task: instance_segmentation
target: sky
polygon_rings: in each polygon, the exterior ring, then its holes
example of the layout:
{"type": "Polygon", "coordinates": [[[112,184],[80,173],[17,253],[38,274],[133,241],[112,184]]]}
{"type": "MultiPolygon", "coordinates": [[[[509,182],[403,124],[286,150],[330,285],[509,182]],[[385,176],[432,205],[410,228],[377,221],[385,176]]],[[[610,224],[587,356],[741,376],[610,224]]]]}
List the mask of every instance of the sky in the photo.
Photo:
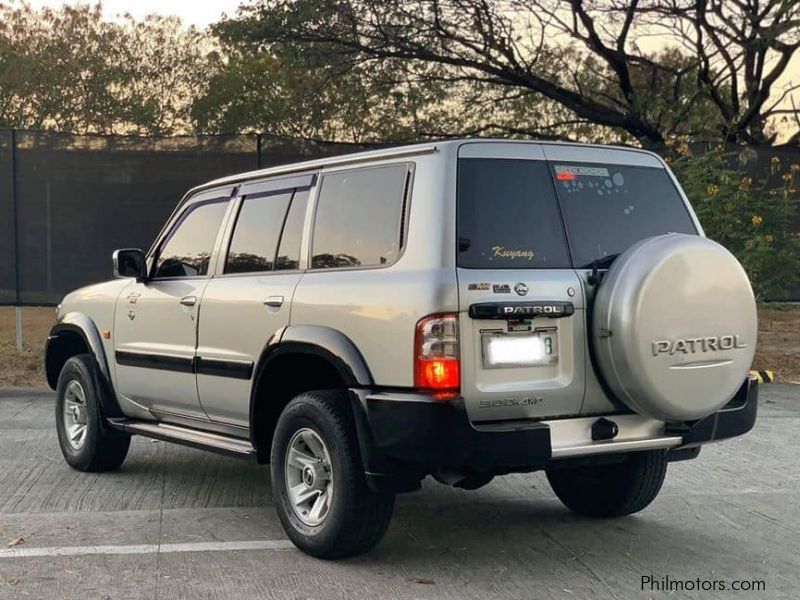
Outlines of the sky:
{"type": "MultiPolygon", "coordinates": [[[[223,13],[233,16],[240,2],[239,0],[105,0],[102,2],[105,15],[110,19],[117,15],[127,12],[140,19],[149,14],[153,13],[179,16],[186,23],[202,28],[218,20],[223,13]]],[[[64,4],[95,4],[96,0],[70,0],[66,2],[62,0],[29,0],[29,4],[35,8],[46,6],[56,8],[64,4]]]]}

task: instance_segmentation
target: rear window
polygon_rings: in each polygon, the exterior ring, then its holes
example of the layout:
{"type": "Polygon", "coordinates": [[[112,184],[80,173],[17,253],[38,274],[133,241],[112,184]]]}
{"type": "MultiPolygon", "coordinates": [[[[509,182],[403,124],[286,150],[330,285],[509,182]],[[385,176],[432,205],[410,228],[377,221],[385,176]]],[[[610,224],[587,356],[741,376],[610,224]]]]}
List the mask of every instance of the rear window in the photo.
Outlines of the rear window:
{"type": "Polygon", "coordinates": [[[468,268],[585,268],[598,259],[623,252],[639,240],[668,232],[697,234],[688,210],[666,171],[658,168],[581,163],[577,164],[505,159],[460,159],[458,173],[458,266],[468,268]]]}
{"type": "Polygon", "coordinates": [[[527,268],[570,268],[569,256],[558,211],[557,200],[546,163],[522,160],[492,159],[460,159],[458,173],[458,263],[460,267],[492,269],[527,268]]]}
{"type": "Polygon", "coordinates": [[[588,267],[597,259],[623,252],[633,244],[645,238],[670,232],[695,234],[697,231],[686,206],[666,171],[658,168],[596,164],[552,163],[550,167],[562,208],[574,264],[578,268],[588,267]]]}

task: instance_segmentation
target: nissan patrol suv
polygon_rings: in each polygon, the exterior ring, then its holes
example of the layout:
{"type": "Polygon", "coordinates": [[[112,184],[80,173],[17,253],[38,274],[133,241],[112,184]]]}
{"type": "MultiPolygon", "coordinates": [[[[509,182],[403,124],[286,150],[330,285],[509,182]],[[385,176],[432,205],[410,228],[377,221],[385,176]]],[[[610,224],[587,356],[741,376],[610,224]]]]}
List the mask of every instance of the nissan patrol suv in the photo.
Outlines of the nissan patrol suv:
{"type": "Polygon", "coordinates": [[[557,143],[463,140],[379,150],[276,167],[212,181],[187,193],[149,250],[119,249],[113,256],[114,280],[83,288],[64,297],[46,347],[46,380],[57,392],[56,427],[66,463],[82,472],[119,469],[136,434],[269,464],[275,506],[287,535],[301,550],[323,559],[351,556],[372,548],[386,532],[397,493],[417,490],[427,475],[447,485],[476,490],[502,474],[544,470],[557,497],[573,512],[593,517],[616,517],[641,511],[659,494],[669,462],[697,457],[702,444],[744,434],[755,425],[758,385],[748,374],[756,346],[757,320],[753,292],[743,269],[729,252],[706,237],[675,177],[658,155],[635,149],[557,143]]]}

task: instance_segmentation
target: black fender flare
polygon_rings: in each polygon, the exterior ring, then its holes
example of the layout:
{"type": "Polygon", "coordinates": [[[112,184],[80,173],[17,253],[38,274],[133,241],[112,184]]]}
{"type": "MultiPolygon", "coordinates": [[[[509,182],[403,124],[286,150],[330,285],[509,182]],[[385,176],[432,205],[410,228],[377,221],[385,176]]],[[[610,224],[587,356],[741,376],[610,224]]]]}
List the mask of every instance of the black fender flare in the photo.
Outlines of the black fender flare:
{"type": "Polygon", "coordinates": [[[303,354],[312,355],[326,359],[336,370],[348,388],[369,388],[375,384],[364,357],[351,339],[340,331],[330,327],[311,325],[297,325],[286,327],[276,332],[267,343],[255,367],[253,383],[251,388],[250,411],[251,435],[255,434],[252,425],[255,421],[256,408],[258,400],[257,393],[262,383],[261,378],[269,364],[276,359],[287,354],[303,354]]]}
{"type": "Polygon", "coordinates": [[[55,389],[60,373],[56,372],[52,352],[54,342],[66,332],[77,333],[83,340],[95,362],[98,379],[97,384],[100,391],[100,399],[104,414],[106,418],[115,418],[124,417],[116,398],[111,378],[109,366],[100,334],[93,320],[83,313],[72,312],[64,315],[50,331],[45,349],[45,373],[47,381],[51,388],[55,389]]]}

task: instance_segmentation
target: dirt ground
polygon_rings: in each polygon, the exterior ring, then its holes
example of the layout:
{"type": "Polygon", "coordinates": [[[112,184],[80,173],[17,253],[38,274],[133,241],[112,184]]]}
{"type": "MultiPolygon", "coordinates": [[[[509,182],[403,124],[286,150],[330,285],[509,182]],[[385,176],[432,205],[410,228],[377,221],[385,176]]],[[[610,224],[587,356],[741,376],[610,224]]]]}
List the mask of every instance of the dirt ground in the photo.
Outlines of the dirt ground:
{"type": "MultiPolygon", "coordinates": [[[[54,309],[50,307],[23,307],[23,327],[24,349],[20,354],[15,347],[15,313],[12,307],[0,307],[0,375],[0,388],[23,387],[41,387],[45,385],[42,369],[42,356],[47,334],[54,321],[54,309]]],[[[760,306],[759,343],[754,368],[760,370],[774,370],[779,381],[800,383],[800,305],[775,305],[760,306]]]]}
{"type": "Polygon", "coordinates": [[[16,387],[41,387],[46,386],[43,373],[43,352],[48,333],[55,321],[54,307],[26,307],[22,309],[23,319],[23,352],[17,352],[15,342],[15,309],[11,307],[0,307],[0,389],[16,387]]]}
{"type": "Polygon", "coordinates": [[[758,370],[774,370],[779,381],[800,383],[800,305],[777,305],[760,306],[759,313],[759,341],[754,366],[758,370]]]}

